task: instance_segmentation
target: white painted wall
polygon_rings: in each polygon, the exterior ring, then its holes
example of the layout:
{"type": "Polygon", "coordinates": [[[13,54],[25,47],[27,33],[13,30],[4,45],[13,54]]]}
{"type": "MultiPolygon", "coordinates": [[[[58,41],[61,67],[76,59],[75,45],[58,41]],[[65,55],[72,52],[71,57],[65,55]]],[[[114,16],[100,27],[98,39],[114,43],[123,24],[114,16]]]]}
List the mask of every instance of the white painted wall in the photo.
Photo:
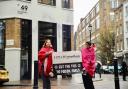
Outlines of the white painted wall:
{"type": "MultiPolygon", "coordinates": [[[[16,17],[30,19],[36,19],[41,21],[45,21],[57,23],[59,22],[71,25],[73,25],[73,10],[65,9],[62,8],[57,5],[58,6],[43,5],[45,4],[36,3],[38,4],[32,3],[34,2],[28,3],[19,1],[11,0],[13,1],[9,0],[11,1],[5,1],[1,2],[0,0],[0,18],[5,18],[16,17]],[[22,5],[26,5],[28,6],[28,10],[24,13],[20,14],[19,12],[21,12],[21,9],[20,9],[22,5]]],[[[61,1],[59,0],[57,0],[57,4],[60,4],[62,3],[58,3],[61,1]]]]}
{"type": "Polygon", "coordinates": [[[9,72],[9,80],[11,81],[15,81],[20,80],[20,48],[6,48],[5,51],[5,67],[9,72]]]}

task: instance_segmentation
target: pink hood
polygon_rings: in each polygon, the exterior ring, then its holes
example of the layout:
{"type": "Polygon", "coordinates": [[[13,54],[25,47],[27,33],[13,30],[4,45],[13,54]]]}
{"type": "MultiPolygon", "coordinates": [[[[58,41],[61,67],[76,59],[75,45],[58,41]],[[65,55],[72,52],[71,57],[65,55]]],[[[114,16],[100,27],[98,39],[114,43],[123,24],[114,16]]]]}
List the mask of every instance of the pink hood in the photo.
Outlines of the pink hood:
{"type": "Polygon", "coordinates": [[[93,77],[95,69],[95,61],[96,63],[95,56],[95,52],[93,47],[89,47],[91,48],[83,48],[81,52],[82,52],[82,65],[85,70],[93,77]]]}

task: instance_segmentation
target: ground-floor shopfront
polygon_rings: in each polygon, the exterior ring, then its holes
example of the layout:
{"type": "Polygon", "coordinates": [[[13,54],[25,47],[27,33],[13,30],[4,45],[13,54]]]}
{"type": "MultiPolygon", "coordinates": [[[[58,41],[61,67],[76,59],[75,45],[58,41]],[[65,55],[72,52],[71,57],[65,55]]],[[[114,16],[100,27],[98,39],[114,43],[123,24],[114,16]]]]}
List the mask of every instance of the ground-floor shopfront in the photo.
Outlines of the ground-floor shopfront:
{"type": "Polygon", "coordinates": [[[37,58],[37,55],[40,48],[41,48],[44,41],[44,40],[48,38],[51,39],[53,46],[54,50],[57,51],[68,51],[72,50],[73,30],[73,26],[68,24],[56,23],[52,22],[40,21],[34,21],[30,19],[16,18],[7,18],[5,19],[1,19],[0,22],[0,65],[4,65],[5,67],[9,72],[9,76],[11,81],[21,80],[26,79],[32,79],[33,74],[33,70],[34,58],[37,58]]]}

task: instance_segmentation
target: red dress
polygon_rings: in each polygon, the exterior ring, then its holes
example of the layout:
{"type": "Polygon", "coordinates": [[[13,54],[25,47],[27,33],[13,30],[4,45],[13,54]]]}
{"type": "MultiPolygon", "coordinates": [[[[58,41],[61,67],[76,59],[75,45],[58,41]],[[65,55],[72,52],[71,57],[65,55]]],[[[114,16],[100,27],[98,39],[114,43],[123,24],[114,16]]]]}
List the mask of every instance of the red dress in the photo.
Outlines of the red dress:
{"type": "Polygon", "coordinates": [[[46,48],[48,47],[44,48],[46,47],[42,47],[38,54],[39,66],[39,70],[40,72],[42,68],[41,68],[43,64],[44,68],[44,74],[47,76],[49,76],[49,74],[52,70],[52,63],[53,65],[52,60],[52,54],[51,54],[47,56],[46,55],[47,52],[52,51],[54,50],[51,48],[46,48]]]}

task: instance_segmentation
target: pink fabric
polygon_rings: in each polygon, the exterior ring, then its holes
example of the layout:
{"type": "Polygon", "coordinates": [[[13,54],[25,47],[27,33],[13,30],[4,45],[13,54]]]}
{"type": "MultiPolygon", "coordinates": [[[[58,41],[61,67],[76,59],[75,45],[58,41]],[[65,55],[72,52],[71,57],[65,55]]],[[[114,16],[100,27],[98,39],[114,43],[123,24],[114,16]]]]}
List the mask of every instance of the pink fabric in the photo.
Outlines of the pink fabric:
{"type": "Polygon", "coordinates": [[[82,52],[82,65],[85,70],[93,77],[94,76],[95,66],[95,61],[96,63],[95,56],[95,52],[93,47],[89,47],[91,48],[83,48],[81,52],[82,52]]]}
{"type": "Polygon", "coordinates": [[[49,76],[50,71],[51,73],[52,65],[52,55],[50,55],[46,57],[46,52],[53,51],[53,49],[51,48],[47,48],[43,47],[43,49],[42,47],[38,54],[39,64],[39,68],[38,66],[39,70],[39,74],[42,68],[41,67],[42,63],[44,66],[44,74],[47,76],[49,76]]]}

